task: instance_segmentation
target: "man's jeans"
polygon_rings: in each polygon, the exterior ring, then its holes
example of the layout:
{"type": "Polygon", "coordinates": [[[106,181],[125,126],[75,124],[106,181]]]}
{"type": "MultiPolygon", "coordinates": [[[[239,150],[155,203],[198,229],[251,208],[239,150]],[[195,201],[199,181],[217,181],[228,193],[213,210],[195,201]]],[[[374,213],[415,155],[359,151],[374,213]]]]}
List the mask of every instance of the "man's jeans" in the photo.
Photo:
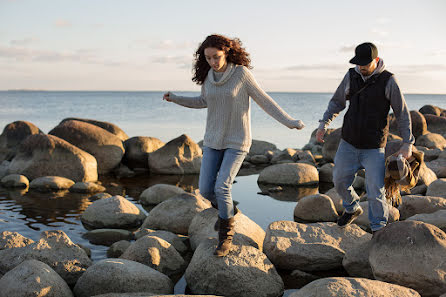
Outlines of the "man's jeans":
{"type": "Polygon", "coordinates": [[[385,168],[385,163],[384,148],[374,149],[358,149],[341,139],[334,161],[335,165],[333,175],[333,181],[337,191],[343,199],[343,205],[347,213],[354,213],[359,207],[359,198],[352,185],[355,177],[358,170],[364,168],[366,172],[366,188],[368,203],[368,214],[371,230],[376,231],[386,226],[388,218],[388,207],[385,196],[384,184],[385,168]]]}
{"type": "Polygon", "coordinates": [[[199,187],[201,195],[212,202],[213,204],[218,205],[219,212],[219,216],[225,220],[234,216],[234,210],[231,192],[232,185],[237,174],[242,165],[243,161],[247,154],[246,152],[234,149],[229,149],[217,150],[207,147],[203,147],[203,155],[200,172],[199,181],[199,187]]]}

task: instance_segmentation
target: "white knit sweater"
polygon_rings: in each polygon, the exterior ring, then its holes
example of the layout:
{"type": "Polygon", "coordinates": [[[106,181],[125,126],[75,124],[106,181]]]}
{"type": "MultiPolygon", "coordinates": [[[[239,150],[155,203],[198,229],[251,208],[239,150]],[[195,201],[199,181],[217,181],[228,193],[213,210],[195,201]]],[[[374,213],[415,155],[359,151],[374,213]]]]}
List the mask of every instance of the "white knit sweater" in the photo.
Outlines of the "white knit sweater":
{"type": "Polygon", "coordinates": [[[230,148],[248,152],[252,142],[251,127],[250,97],[264,110],[275,119],[284,125],[290,128],[297,128],[300,126],[299,122],[290,116],[268,95],[262,90],[247,67],[229,63],[222,77],[218,82],[215,81],[212,68],[209,72],[201,89],[201,95],[197,97],[190,97],[178,96],[171,93],[169,97],[171,101],[183,106],[191,108],[208,108],[207,117],[206,130],[203,145],[218,150],[230,148]]]}

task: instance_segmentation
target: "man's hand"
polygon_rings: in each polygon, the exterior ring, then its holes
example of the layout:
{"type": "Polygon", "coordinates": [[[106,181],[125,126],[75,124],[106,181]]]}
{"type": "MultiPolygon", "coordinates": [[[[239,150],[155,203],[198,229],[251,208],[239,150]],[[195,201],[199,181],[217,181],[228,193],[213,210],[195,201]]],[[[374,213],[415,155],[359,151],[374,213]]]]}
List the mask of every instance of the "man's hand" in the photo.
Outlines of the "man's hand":
{"type": "Polygon", "coordinates": [[[408,143],[403,143],[403,144],[399,150],[397,154],[399,155],[400,154],[406,159],[410,158],[412,155],[412,144],[408,143]]]}
{"type": "Polygon", "coordinates": [[[171,93],[170,92],[166,92],[163,96],[163,100],[170,102],[171,102],[170,95],[171,93]]]}
{"type": "Polygon", "coordinates": [[[316,138],[317,142],[322,143],[324,143],[324,136],[326,131],[324,130],[326,129],[318,129],[316,133],[316,138]]]}

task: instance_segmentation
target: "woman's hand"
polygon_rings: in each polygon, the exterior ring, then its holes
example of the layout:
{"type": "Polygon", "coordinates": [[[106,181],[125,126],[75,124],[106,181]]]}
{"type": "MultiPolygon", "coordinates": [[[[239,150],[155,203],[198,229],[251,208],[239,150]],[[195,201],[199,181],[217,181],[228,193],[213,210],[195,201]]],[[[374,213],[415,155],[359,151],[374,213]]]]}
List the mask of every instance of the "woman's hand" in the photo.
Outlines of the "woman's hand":
{"type": "Polygon", "coordinates": [[[293,127],[299,130],[303,129],[305,126],[306,125],[302,122],[304,121],[298,120],[295,122],[295,127],[293,127]]]}
{"type": "Polygon", "coordinates": [[[316,138],[317,142],[322,143],[324,143],[324,138],[326,131],[325,133],[325,129],[318,129],[316,133],[316,138]]]}
{"type": "Polygon", "coordinates": [[[170,98],[170,94],[172,93],[168,92],[163,95],[163,100],[170,102],[172,102],[170,98]]]}

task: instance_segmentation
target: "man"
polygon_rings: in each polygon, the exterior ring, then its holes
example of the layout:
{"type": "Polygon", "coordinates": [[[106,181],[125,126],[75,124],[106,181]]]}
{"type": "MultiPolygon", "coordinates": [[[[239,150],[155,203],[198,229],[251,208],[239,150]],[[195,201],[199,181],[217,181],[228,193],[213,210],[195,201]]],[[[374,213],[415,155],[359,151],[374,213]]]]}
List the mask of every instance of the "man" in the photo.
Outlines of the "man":
{"type": "Polygon", "coordinates": [[[403,144],[398,153],[407,159],[412,155],[412,145],[415,141],[411,131],[411,119],[406,103],[393,74],[386,70],[382,59],[378,57],[378,50],[374,44],[368,42],[356,46],[355,55],[349,62],[358,65],[349,70],[330,101],[328,107],[323,116],[316,137],[319,142],[323,142],[326,129],[330,123],[346,106],[346,101],[350,102],[342,126],[342,137],[334,161],[333,181],[336,189],[343,199],[344,213],[339,218],[337,224],[341,227],[346,226],[354,221],[363,211],[359,204],[359,198],[352,186],[357,171],[363,167],[366,172],[366,188],[369,208],[368,215],[372,232],[374,233],[386,226],[388,218],[388,207],[386,201],[384,187],[385,165],[384,150],[388,133],[388,114],[391,106],[396,117],[400,133],[403,139],[403,144]]]}

